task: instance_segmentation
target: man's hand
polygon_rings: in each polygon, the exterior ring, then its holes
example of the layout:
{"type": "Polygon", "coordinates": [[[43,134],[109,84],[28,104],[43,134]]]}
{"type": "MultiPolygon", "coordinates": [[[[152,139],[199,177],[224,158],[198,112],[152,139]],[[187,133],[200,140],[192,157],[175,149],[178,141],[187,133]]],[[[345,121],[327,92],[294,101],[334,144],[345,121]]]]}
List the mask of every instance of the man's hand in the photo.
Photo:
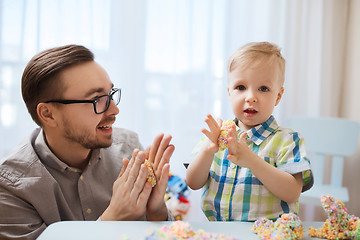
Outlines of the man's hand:
{"type": "Polygon", "coordinates": [[[166,220],[167,216],[167,210],[164,198],[167,186],[170,165],[169,164],[170,158],[174,152],[175,148],[170,142],[172,137],[169,135],[159,134],[154,140],[153,144],[147,149],[148,157],[149,162],[152,163],[156,178],[157,184],[152,190],[150,197],[147,204],[147,220],[166,220]]]}
{"type": "Polygon", "coordinates": [[[138,150],[134,150],[131,160],[123,159],[123,166],[119,175],[113,186],[113,195],[109,205],[100,218],[104,221],[136,220],[146,214],[148,220],[166,220],[167,216],[167,210],[164,198],[166,190],[170,166],[169,161],[175,149],[170,143],[172,137],[168,135],[164,137],[164,134],[159,134],[154,140],[153,144],[144,152],[138,150]],[[156,186],[152,188],[151,183],[147,182],[148,169],[144,162],[146,158],[153,166],[157,182],[156,186]]]}
{"type": "Polygon", "coordinates": [[[151,183],[146,182],[147,174],[147,167],[144,163],[146,157],[145,153],[138,150],[134,150],[131,160],[125,159],[123,161],[123,166],[118,178],[114,183],[113,188],[113,194],[109,205],[100,218],[104,221],[137,220],[146,213],[146,207],[151,191],[151,183]]]}

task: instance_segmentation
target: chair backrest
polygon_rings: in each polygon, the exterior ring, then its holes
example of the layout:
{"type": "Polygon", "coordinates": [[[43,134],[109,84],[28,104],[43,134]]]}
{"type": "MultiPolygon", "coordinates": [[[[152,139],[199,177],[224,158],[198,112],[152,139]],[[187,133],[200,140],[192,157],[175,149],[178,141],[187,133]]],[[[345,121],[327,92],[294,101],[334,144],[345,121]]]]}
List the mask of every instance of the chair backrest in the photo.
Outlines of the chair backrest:
{"type": "Polygon", "coordinates": [[[312,154],[310,159],[315,180],[314,179],[314,184],[321,184],[323,183],[324,158],[329,155],[333,156],[332,162],[331,179],[330,185],[337,187],[342,187],[343,171],[343,164],[344,156],[350,156],[354,154],[357,149],[360,129],[360,125],[358,122],[341,118],[313,117],[292,117],[288,119],[286,126],[299,132],[304,137],[307,151],[312,154]]]}

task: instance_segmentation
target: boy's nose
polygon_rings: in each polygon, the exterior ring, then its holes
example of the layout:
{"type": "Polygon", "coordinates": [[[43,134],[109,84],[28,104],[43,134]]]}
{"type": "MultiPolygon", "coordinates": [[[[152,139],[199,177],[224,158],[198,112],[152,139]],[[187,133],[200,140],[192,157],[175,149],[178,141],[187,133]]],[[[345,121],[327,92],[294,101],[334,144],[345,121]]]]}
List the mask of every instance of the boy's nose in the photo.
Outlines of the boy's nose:
{"type": "Polygon", "coordinates": [[[250,103],[251,102],[257,102],[257,99],[254,93],[250,91],[249,92],[246,97],[245,101],[250,103]]]}

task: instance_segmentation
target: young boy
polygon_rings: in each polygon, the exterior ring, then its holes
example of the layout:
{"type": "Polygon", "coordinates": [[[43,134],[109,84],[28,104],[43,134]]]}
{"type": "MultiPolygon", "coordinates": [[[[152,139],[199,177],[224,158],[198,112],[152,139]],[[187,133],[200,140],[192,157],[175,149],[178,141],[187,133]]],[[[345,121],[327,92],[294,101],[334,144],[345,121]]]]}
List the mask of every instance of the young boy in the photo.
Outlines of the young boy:
{"type": "Polygon", "coordinates": [[[228,93],[235,119],[235,124],[229,131],[229,147],[224,150],[219,150],[218,142],[222,120],[216,122],[210,114],[205,120],[210,130],[202,129],[202,132],[206,135],[194,151],[195,157],[187,168],[186,182],[191,189],[195,190],[204,187],[202,198],[202,210],[210,221],[254,221],[261,216],[274,220],[284,213],[293,212],[297,213],[299,208],[298,199],[302,191],[308,190],[314,184],[309,161],[306,154],[304,139],[296,132],[290,129],[279,127],[272,114],[274,107],[278,105],[284,92],[285,61],[276,45],[266,42],[248,43],[237,50],[229,59],[228,72],[228,93]]]}

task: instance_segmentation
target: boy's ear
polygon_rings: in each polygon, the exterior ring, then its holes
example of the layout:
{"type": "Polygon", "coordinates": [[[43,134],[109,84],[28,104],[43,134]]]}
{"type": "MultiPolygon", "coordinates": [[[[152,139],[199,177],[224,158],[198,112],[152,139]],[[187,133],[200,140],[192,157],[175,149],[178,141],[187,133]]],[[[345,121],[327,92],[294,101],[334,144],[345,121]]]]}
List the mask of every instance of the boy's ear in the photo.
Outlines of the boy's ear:
{"type": "Polygon", "coordinates": [[[284,87],[281,87],[281,88],[278,93],[277,99],[276,100],[275,105],[276,107],[279,103],[281,99],[284,92],[284,87]]]}
{"type": "Polygon", "coordinates": [[[53,106],[52,106],[48,103],[39,103],[37,106],[37,113],[39,117],[39,118],[43,125],[46,125],[52,127],[58,126],[54,118],[53,111],[53,106]]]}

